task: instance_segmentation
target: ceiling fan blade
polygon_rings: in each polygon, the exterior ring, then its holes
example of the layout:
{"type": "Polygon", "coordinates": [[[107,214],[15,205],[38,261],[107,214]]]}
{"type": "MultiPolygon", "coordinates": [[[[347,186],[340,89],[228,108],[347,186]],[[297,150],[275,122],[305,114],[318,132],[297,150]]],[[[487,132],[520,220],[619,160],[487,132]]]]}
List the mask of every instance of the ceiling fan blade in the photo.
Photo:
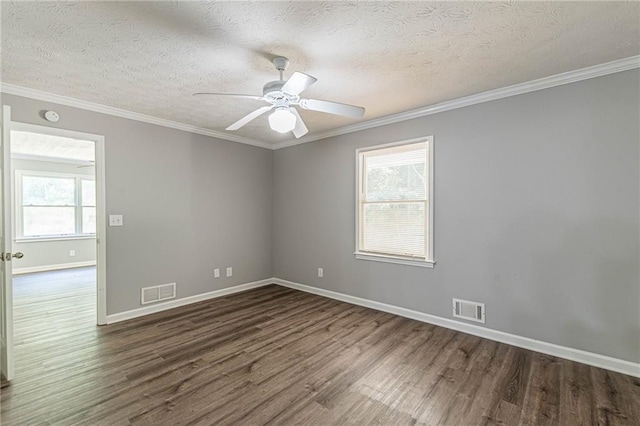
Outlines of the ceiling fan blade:
{"type": "Polygon", "coordinates": [[[194,93],[193,96],[222,96],[233,97],[250,99],[259,100],[264,100],[264,98],[260,96],[254,95],[237,94],[223,93],[212,93],[201,92],[197,93],[194,93]]]}
{"type": "Polygon", "coordinates": [[[273,108],[273,105],[265,106],[254,111],[232,124],[225,129],[228,130],[236,130],[273,108]]]}
{"type": "Polygon", "coordinates": [[[300,106],[305,109],[350,117],[355,118],[362,118],[365,112],[365,108],[357,106],[315,99],[301,99],[299,103],[300,106]]]}
{"type": "Polygon", "coordinates": [[[296,117],[296,124],[294,130],[293,128],[293,133],[296,138],[299,138],[308,133],[308,129],[295,107],[291,107],[290,110],[296,117]]]}
{"type": "Polygon", "coordinates": [[[317,81],[317,79],[309,75],[299,72],[294,72],[284,85],[281,90],[281,91],[290,95],[297,95],[309,87],[317,81]]]}

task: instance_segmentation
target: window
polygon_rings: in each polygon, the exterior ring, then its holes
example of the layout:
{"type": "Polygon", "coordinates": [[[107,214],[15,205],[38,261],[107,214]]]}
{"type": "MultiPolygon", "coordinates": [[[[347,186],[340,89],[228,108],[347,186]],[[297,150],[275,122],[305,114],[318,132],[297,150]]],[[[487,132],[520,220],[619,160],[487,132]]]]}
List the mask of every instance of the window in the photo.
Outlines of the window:
{"type": "Polygon", "coordinates": [[[93,178],[89,176],[23,171],[16,171],[16,238],[57,238],[85,236],[94,236],[96,231],[95,182],[93,178]]]}
{"type": "Polygon", "coordinates": [[[424,138],[357,150],[358,189],[356,258],[360,259],[381,261],[427,267],[433,267],[433,136],[424,138]]]}
{"type": "Polygon", "coordinates": [[[81,234],[96,234],[96,195],[95,180],[80,179],[81,185],[81,198],[82,211],[81,213],[82,223],[81,234]]]}

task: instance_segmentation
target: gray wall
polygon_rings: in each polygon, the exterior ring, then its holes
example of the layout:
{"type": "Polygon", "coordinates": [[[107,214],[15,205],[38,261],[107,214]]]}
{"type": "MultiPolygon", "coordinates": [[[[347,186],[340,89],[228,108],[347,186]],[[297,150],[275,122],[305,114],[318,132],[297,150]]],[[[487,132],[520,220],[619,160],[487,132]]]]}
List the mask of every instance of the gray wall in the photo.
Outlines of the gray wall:
{"type": "MultiPolygon", "coordinates": [[[[24,242],[15,241],[15,222],[13,227],[14,235],[13,252],[22,252],[25,256],[21,259],[13,259],[13,273],[19,273],[22,268],[45,268],[65,264],[81,262],[95,262],[96,256],[96,243],[95,238],[69,239],[62,239],[42,241],[35,240],[24,242]],[[75,256],[70,256],[70,250],[75,250],[75,256]]],[[[79,168],[75,165],[66,163],[59,163],[47,161],[38,161],[19,159],[11,159],[12,170],[43,171],[95,176],[94,167],[83,167],[79,168]]],[[[15,221],[15,214],[11,217],[15,221]]]]}
{"type": "Polygon", "coordinates": [[[450,318],[453,297],[486,303],[488,328],[632,361],[640,362],[639,225],[639,71],[633,70],[350,134],[279,150],[274,153],[273,267],[275,277],[450,318]],[[355,148],[417,137],[435,135],[435,270],[354,259],[355,148]],[[324,278],[317,278],[317,267],[324,267],[324,278]]]}
{"type": "Polygon", "coordinates": [[[264,149],[79,109],[3,94],[1,103],[11,105],[14,121],[45,125],[105,136],[106,166],[106,200],[107,214],[124,214],[124,226],[107,228],[107,313],[112,314],[140,307],[140,287],[176,282],[178,299],[218,289],[271,277],[272,151],[264,149]],[[39,111],[54,109],[62,116],[58,124],[47,123],[39,117],[39,111]],[[233,277],[213,279],[213,268],[233,266],[233,277]]]}
{"type": "Polygon", "coordinates": [[[73,108],[2,94],[2,102],[13,106],[13,120],[106,135],[107,212],[124,214],[124,228],[108,228],[107,310],[111,314],[139,307],[139,287],[177,281],[179,298],[273,276],[450,318],[452,296],[487,303],[487,327],[536,339],[634,361],[640,361],[639,229],[640,225],[639,72],[635,70],[425,117],[393,125],[274,151],[248,146],[73,108]],[[355,148],[433,134],[436,148],[435,255],[435,270],[354,259],[355,148]],[[54,108],[63,118],[55,125],[43,122],[37,112],[54,108]],[[234,266],[234,277],[213,279],[212,268],[234,266]],[[324,267],[325,278],[316,278],[316,267],[324,267]]]}

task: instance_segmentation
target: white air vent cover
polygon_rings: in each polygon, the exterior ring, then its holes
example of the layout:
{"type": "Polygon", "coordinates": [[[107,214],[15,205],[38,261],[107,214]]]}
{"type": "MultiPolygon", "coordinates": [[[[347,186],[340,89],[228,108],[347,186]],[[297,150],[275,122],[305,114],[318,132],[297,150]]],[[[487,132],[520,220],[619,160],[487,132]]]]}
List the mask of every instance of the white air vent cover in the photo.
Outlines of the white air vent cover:
{"type": "Polygon", "coordinates": [[[143,288],[141,290],[141,304],[147,304],[169,299],[176,298],[176,283],[167,284],[143,288]]]}
{"type": "Polygon", "coordinates": [[[482,323],[485,323],[485,305],[482,303],[468,301],[454,298],[453,301],[453,316],[459,318],[482,323]]]}

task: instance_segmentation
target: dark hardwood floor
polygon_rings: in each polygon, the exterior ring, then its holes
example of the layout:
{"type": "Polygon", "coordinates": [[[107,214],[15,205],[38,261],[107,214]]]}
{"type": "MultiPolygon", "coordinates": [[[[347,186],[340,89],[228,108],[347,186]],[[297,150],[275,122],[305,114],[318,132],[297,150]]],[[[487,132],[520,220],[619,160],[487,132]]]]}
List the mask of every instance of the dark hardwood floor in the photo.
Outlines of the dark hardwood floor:
{"type": "Polygon", "coordinates": [[[274,285],[109,326],[95,327],[95,289],[93,268],[88,268],[15,277],[16,378],[11,385],[2,389],[2,425],[62,424],[111,425],[312,424],[425,424],[474,425],[478,424],[541,425],[640,424],[640,379],[548,356],[388,314],[284,288],[274,285]]]}

